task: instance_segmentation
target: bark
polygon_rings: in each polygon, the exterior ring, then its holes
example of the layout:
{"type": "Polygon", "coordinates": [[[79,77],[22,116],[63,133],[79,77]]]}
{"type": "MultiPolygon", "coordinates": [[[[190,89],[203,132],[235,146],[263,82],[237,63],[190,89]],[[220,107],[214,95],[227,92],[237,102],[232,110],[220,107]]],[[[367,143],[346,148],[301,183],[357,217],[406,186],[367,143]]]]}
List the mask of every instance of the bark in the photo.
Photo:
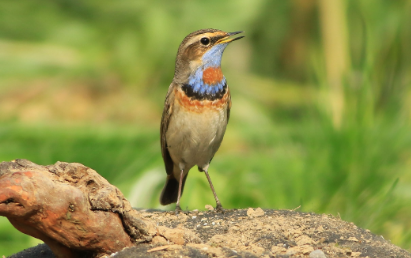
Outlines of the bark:
{"type": "Polygon", "coordinates": [[[44,241],[51,249],[57,257],[95,257],[116,252],[124,248],[133,246],[138,241],[149,241],[151,238],[149,233],[151,224],[147,221],[143,221],[118,189],[109,183],[95,171],[78,163],[70,163],[58,162],[54,165],[46,166],[41,166],[26,160],[14,160],[13,162],[0,162],[0,216],[5,216],[15,228],[24,233],[44,241]]]}

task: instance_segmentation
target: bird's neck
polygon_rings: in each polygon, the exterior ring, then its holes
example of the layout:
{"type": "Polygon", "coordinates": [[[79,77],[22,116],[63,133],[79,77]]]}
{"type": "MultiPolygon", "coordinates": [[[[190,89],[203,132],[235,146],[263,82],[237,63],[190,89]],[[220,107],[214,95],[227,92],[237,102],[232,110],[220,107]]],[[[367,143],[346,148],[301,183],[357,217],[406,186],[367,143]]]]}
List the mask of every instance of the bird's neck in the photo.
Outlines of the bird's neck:
{"type": "Polygon", "coordinates": [[[221,66],[215,66],[211,65],[203,66],[198,67],[196,71],[189,76],[187,83],[183,85],[183,90],[186,94],[188,96],[195,99],[206,100],[214,100],[222,98],[227,90],[226,80],[221,70],[221,66]]]}

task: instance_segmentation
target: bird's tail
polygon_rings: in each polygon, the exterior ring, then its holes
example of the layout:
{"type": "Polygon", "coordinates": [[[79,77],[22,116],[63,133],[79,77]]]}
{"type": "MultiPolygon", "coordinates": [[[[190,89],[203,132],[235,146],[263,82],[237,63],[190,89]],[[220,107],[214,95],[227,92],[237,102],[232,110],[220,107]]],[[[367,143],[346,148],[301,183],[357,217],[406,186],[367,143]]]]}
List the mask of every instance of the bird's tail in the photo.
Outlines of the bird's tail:
{"type": "MultiPolygon", "coordinates": [[[[163,189],[160,196],[160,202],[162,205],[166,205],[177,202],[178,194],[179,183],[177,179],[172,175],[168,175],[170,176],[167,176],[167,180],[163,189]]],[[[181,195],[182,195],[187,175],[183,178],[182,184],[181,195]]]]}

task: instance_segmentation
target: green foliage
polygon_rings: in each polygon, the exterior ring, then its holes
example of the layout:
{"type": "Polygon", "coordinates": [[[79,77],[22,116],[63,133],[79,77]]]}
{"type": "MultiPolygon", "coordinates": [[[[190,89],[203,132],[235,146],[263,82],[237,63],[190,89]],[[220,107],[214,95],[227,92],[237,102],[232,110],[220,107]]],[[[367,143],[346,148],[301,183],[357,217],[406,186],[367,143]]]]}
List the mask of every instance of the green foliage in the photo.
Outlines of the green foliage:
{"type": "MultiPolygon", "coordinates": [[[[260,207],[290,210],[301,205],[300,210],[333,214],[383,236],[406,249],[411,249],[411,206],[411,161],[410,106],[411,58],[410,1],[343,1],[346,9],[342,9],[346,28],[339,28],[347,47],[343,55],[346,64],[337,83],[342,89],[335,94],[342,102],[340,125],[335,124],[335,114],[330,107],[333,86],[328,69],[334,65],[327,62],[322,27],[325,22],[316,1],[180,1],[171,3],[165,0],[149,1],[43,1],[41,5],[28,0],[0,1],[0,161],[24,158],[43,165],[61,161],[82,163],[94,169],[123,191],[137,207],[159,208],[158,197],[165,178],[159,143],[159,126],[162,106],[166,90],[173,76],[174,60],[178,45],[189,32],[202,28],[213,27],[228,31],[245,30],[246,38],[231,45],[224,54],[223,69],[231,88],[233,103],[230,121],[224,140],[210,167],[210,174],[220,199],[226,208],[260,207]]],[[[215,202],[204,175],[193,169],[188,178],[181,206],[199,210],[215,202]]],[[[14,229],[5,218],[0,218],[0,255],[9,255],[38,242],[14,229]]]]}

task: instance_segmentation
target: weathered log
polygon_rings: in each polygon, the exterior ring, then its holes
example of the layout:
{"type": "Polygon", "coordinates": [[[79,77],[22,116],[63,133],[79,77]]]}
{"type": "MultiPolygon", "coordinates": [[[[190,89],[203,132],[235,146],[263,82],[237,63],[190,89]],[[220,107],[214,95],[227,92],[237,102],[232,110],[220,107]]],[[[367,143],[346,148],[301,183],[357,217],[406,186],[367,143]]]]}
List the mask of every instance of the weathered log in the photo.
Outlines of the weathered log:
{"type": "Polygon", "coordinates": [[[133,209],[119,190],[93,170],[77,163],[70,163],[58,162],[54,165],[46,166],[40,166],[27,160],[14,160],[13,162],[0,162],[0,216],[5,216],[15,228],[24,233],[42,240],[50,247],[57,257],[78,257],[83,256],[94,257],[115,252],[134,245],[138,241],[150,241],[150,223],[141,219],[137,211],[133,209]]]}

